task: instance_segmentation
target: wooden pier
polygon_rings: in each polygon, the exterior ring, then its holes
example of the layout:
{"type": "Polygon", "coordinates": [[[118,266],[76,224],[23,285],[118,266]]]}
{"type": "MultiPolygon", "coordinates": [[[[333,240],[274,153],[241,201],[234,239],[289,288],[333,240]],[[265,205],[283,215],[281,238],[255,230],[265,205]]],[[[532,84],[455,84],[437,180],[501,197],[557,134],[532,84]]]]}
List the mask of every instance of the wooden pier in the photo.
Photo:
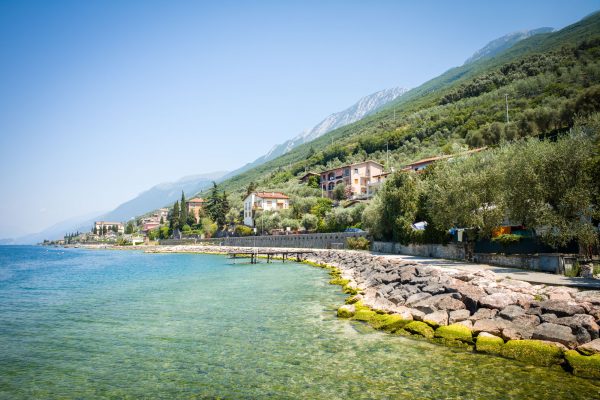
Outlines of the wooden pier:
{"type": "Polygon", "coordinates": [[[250,258],[251,264],[255,264],[258,262],[258,258],[266,258],[268,264],[275,258],[281,259],[284,263],[287,260],[291,259],[297,262],[301,262],[303,260],[302,256],[313,252],[310,250],[275,250],[261,251],[257,249],[252,250],[236,251],[227,252],[228,258],[233,260],[237,259],[250,258]]]}

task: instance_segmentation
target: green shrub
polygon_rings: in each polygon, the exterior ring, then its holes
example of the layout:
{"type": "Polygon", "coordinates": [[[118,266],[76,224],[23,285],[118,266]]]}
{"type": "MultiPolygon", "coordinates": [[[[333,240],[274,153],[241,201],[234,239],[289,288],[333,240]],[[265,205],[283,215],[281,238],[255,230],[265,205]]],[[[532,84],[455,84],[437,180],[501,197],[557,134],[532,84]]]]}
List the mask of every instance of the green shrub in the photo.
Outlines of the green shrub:
{"type": "Polygon", "coordinates": [[[496,242],[500,244],[505,247],[512,244],[517,243],[521,240],[521,236],[520,235],[512,234],[501,234],[496,237],[492,238],[492,242],[496,242]]]}
{"type": "Polygon", "coordinates": [[[349,249],[354,250],[369,250],[370,248],[370,241],[364,237],[358,237],[354,238],[350,237],[351,238],[347,238],[347,244],[349,249]]]}
{"type": "Polygon", "coordinates": [[[243,225],[237,225],[235,228],[234,233],[239,236],[249,236],[253,235],[254,232],[253,229],[247,226],[243,225]]]}

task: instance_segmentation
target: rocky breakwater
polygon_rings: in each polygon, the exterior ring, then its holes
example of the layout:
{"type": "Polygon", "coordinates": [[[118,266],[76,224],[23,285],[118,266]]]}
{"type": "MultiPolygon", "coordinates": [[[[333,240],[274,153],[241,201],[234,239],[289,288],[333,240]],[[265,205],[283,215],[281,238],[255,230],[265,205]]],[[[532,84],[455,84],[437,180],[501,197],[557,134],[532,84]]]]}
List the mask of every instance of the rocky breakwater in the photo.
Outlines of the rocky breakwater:
{"type": "Polygon", "coordinates": [[[402,335],[415,334],[449,345],[457,345],[538,365],[559,365],[577,375],[592,378],[600,378],[600,291],[581,291],[572,288],[535,285],[518,280],[502,278],[490,271],[468,272],[418,264],[419,263],[361,252],[335,251],[318,251],[306,258],[310,263],[332,267],[332,283],[342,284],[346,293],[353,294],[338,311],[339,316],[367,322],[375,328],[402,335]]]}

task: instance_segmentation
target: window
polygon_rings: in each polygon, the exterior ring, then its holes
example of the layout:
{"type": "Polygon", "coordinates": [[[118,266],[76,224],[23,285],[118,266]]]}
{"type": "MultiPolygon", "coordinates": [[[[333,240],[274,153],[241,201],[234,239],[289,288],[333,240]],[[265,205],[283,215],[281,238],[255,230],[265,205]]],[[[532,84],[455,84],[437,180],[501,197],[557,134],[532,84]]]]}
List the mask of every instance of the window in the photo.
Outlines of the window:
{"type": "Polygon", "coordinates": [[[354,171],[355,174],[358,174],[358,168],[355,168],[354,171]]]}
{"type": "Polygon", "coordinates": [[[354,184],[358,184],[359,182],[358,183],[359,180],[358,179],[354,179],[354,184]]]}

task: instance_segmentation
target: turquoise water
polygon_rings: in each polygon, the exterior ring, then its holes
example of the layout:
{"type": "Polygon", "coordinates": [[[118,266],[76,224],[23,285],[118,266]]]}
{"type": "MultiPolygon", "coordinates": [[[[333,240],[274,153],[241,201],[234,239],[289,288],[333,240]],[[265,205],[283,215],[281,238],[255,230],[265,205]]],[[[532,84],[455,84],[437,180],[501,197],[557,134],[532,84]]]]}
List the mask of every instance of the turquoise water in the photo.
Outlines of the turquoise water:
{"type": "Polygon", "coordinates": [[[0,247],[0,398],[12,399],[95,398],[204,398],[377,399],[381,398],[428,399],[600,399],[600,383],[571,376],[559,369],[535,368],[513,361],[452,349],[413,339],[382,334],[363,325],[335,318],[335,309],[345,300],[338,287],[329,285],[326,271],[300,264],[232,264],[223,257],[205,255],[145,254],[138,252],[49,249],[34,247],[0,247]]]}

